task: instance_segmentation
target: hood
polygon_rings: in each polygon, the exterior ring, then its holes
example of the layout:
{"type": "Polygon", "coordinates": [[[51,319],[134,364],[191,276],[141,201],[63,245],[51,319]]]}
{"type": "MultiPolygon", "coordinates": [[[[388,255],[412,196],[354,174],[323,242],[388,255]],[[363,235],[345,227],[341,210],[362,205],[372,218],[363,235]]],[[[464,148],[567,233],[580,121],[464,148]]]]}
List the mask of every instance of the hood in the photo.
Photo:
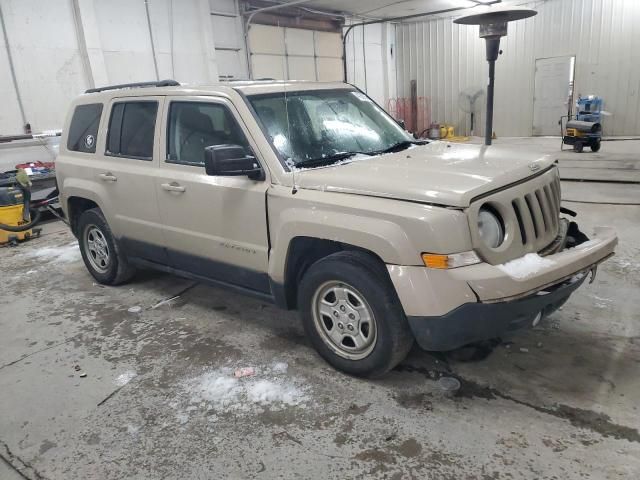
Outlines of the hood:
{"type": "Polygon", "coordinates": [[[549,156],[523,150],[515,150],[499,145],[485,146],[434,141],[426,145],[416,146],[400,152],[371,157],[360,155],[331,166],[296,170],[295,181],[298,188],[372,196],[456,207],[467,207],[475,197],[538,174],[552,165],[553,161],[549,156]]]}

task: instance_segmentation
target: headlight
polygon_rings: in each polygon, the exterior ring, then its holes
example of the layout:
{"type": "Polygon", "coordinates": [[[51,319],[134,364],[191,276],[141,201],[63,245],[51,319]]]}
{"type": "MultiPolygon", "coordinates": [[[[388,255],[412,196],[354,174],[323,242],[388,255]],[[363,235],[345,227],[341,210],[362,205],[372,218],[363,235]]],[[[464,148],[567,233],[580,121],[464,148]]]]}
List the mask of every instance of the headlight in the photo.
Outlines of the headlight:
{"type": "Polygon", "coordinates": [[[479,212],[478,217],[478,226],[480,237],[486,245],[492,248],[496,248],[500,246],[504,240],[504,228],[501,220],[497,214],[494,211],[487,207],[482,207],[479,212]]]}

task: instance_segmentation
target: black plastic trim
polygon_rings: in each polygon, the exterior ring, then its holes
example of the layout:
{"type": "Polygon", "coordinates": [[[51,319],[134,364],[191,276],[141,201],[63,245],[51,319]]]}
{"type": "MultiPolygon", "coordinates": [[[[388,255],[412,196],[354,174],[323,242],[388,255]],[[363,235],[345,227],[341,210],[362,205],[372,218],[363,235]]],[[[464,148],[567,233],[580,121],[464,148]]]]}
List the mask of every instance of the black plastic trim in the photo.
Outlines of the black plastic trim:
{"type": "Polygon", "coordinates": [[[168,253],[166,248],[154,244],[133,239],[126,237],[121,237],[119,242],[128,258],[137,258],[154,262],[161,264],[168,263],[169,259],[168,253]]]}
{"type": "Polygon", "coordinates": [[[272,292],[272,282],[266,272],[260,272],[230,264],[181,252],[152,244],[147,242],[132,239],[124,237],[119,240],[128,259],[135,264],[141,264],[148,267],[220,286],[237,290],[263,298],[268,298],[270,302],[274,303],[272,292]]]}
{"type": "Polygon", "coordinates": [[[544,290],[545,294],[540,294],[542,290],[526,297],[510,301],[491,303],[467,303],[442,316],[436,317],[408,316],[408,321],[417,342],[422,349],[430,351],[448,351],[475,342],[499,337],[507,332],[531,327],[534,319],[539,312],[543,312],[543,318],[564,304],[571,294],[584,282],[588,275],[585,273],[580,279],[573,278],[555,285],[544,290]]]}
{"type": "Polygon", "coordinates": [[[238,285],[230,283],[220,280],[196,274],[169,266],[142,259],[138,257],[129,258],[131,263],[137,266],[148,268],[168,273],[185,278],[194,280],[216,287],[254,297],[268,303],[276,303],[272,294],[258,291],[238,285]]]}

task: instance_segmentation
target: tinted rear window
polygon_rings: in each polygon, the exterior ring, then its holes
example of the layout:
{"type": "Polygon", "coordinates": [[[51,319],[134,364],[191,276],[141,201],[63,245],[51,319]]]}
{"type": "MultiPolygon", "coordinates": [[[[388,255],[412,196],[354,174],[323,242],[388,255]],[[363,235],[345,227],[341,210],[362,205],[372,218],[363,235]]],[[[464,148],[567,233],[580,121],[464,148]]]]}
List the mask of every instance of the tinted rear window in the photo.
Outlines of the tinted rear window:
{"type": "Polygon", "coordinates": [[[96,142],[100,119],[102,113],[103,105],[99,103],[97,104],[89,104],[77,106],[73,114],[69,130],[67,145],[67,150],[89,153],[95,153],[96,149],[96,142]]]}
{"type": "Polygon", "coordinates": [[[133,102],[123,102],[114,104],[112,109],[107,140],[107,154],[142,159],[151,159],[153,155],[155,125],[158,103],[154,101],[137,101],[133,102]]]}

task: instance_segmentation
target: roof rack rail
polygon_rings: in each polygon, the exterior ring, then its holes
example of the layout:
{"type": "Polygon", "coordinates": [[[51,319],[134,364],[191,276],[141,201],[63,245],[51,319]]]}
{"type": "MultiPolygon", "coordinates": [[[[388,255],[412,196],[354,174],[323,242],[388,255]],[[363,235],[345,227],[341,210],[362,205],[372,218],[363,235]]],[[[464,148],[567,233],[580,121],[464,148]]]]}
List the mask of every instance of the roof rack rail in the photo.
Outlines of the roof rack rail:
{"type": "Polygon", "coordinates": [[[160,87],[175,86],[180,86],[180,83],[174,80],[170,79],[165,80],[144,82],[121,84],[87,89],[84,93],[95,93],[110,90],[130,88],[160,87]]]}
{"type": "Polygon", "coordinates": [[[243,82],[247,82],[268,81],[276,81],[276,79],[275,78],[267,77],[263,77],[261,78],[250,79],[248,78],[236,78],[225,80],[224,83],[243,82]]]}

